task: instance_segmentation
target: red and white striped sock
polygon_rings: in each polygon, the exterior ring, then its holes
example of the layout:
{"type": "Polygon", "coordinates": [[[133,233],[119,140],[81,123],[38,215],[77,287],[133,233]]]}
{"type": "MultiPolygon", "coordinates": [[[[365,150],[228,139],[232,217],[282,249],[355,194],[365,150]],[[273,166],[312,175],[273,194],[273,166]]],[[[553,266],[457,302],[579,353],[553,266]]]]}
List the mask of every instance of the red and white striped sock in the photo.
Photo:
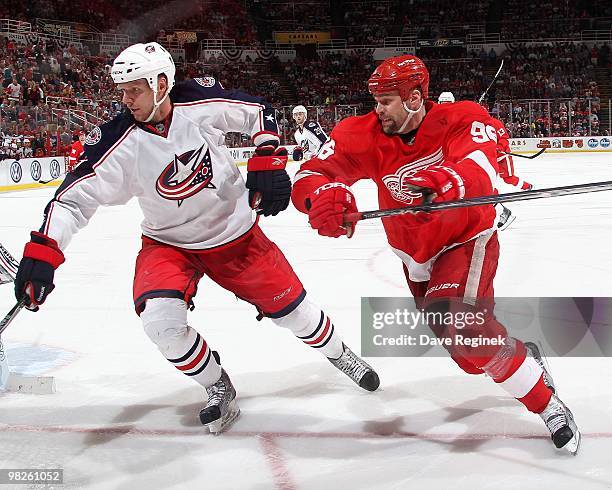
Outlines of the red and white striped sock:
{"type": "Polygon", "coordinates": [[[488,375],[508,393],[524,405],[532,412],[537,413],[542,412],[549,402],[552,392],[544,383],[543,376],[543,370],[533,357],[527,356],[526,348],[522,342],[512,338],[508,338],[507,345],[501,348],[499,352],[483,368],[488,375]]]}
{"type": "Polygon", "coordinates": [[[328,358],[336,359],[341,356],[343,351],[342,340],[336,330],[331,320],[321,309],[305,298],[298,307],[286,316],[276,319],[272,319],[275,324],[289,329],[293,332],[295,336],[309,346],[319,351],[328,358]]]}

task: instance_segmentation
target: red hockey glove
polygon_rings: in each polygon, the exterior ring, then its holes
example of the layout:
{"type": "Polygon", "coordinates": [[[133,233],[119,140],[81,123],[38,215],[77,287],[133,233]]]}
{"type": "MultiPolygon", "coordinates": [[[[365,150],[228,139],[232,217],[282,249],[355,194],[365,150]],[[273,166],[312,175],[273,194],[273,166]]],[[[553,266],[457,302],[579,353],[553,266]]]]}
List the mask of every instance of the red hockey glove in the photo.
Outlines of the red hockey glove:
{"type": "Polygon", "coordinates": [[[349,187],[340,182],[333,182],[322,185],[306,198],[306,207],[308,211],[309,218],[309,222],[312,228],[317,230],[321,236],[338,237],[346,235],[350,238],[354,231],[354,224],[349,227],[345,226],[343,222],[343,218],[345,213],[357,212],[357,208],[355,198],[349,187]]]}
{"type": "Polygon", "coordinates": [[[263,144],[256,149],[254,154],[247,162],[247,177],[246,186],[249,190],[249,201],[252,207],[257,210],[257,213],[266,216],[275,215],[287,208],[290,200],[291,192],[291,181],[285,169],[288,158],[288,153],[285,147],[276,147],[272,144],[263,144]]]}
{"type": "Polygon", "coordinates": [[[406,179],[405,183],[413,192],[421,192],[423,195],[424,202],[437,202],[461,199],[465,196],[465,186],[462,178],[453,168],[446,166],[434,166],[416,172],[413,176],[406,179]]]}
{"type": "Polygon", "coordinates": [[[54,271],[65,261],[64,256],[56,241],[41,233],[32,231],[31,240],[25,246],[22,260],[21,260],[15,280],[15,295],[19,301],[25,294],[26,305],[29,309],[36,310],[38,305],[42,304],[55,287],[53,283],[54,271]]]}

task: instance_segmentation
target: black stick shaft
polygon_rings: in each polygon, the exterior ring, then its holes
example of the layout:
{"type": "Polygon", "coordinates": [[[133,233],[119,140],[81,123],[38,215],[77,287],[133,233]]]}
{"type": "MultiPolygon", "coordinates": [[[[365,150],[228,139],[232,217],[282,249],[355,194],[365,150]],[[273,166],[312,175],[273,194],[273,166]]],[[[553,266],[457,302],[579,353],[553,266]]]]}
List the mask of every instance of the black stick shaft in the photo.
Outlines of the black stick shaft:
{"type": "Polygon", "coordinates": [[[552,197],[605,191],[612,190],[612,181],[603,181],[594,183],[565,186],[485,196],[467,199],[409,206],[401,208],[386,209],[353,213],[346,214],[344,218],[345,225],[362,220],[387,217],[420,212],[429,212],[476,206],[487,205],[510,202],[532,200],[552,197]]]}

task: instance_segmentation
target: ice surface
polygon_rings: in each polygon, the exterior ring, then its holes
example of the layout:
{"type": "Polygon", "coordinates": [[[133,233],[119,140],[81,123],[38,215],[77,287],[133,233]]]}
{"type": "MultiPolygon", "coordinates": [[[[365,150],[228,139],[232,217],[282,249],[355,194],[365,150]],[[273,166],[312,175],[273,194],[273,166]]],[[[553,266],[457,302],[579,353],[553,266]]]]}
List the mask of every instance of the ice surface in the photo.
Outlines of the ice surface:
{"type": "MultiPolygon", "coordinates": [[[[88,227],[76,236],[56,277],[57,288],[39,313],[23,312],[3,335],[13,365],[23,368],[23,356],[33,356],[40,374],[56,376],[57,393],[49,395],[0,394],[0,468],[63,467],[66,488],[126,489],[143,488],[277,489],[532,488],[612,488],[611,440],[612,362],[608,359],[549,359],[560,393],[572,409],[584,434],[582,451],[576,458],[554,450],[542,422],[484,377],[467,376],[446,358],[416,359],[392,358],[369,359],[381,375],[382,387],[377,393],[362,392],[324,359],[267,320],[257,323],[255,310],[206,279],[202,281],[190,321],[219,353],[237,388],[242,416],[229,433],[216,437],[205,434],[196,417],[205,399],[203,390],[166,363],[144,333],[131,305],[131,284],[135,257],[139,247],[140,212],[135,201],[123,207],[100,209],[88,227]]],[[[500,237],[502,255],[495,285],[499,296],[612,296],[612,192],[511,204],[518,219],[500,237]]],[[[279,244],[300,276],[311,298],[323,306],[349,345],[359,352],[360,296],[407,296],[399,259],[387,248],[380,221],[361,222],[352,240],[321,238],[309,228],[305,217],[292,209],[276,217],[262,219],[262,228],[279,244]]],[[[612,179],[611,154],[584,154],[544,155],[534,160],[515,159],[518,173],[539,188],[612,179]]],[[[37,229],[51,189],[0,195],[0,242],[18,256],[31,229],[37,229]]],[[[357,203],[362,211],[377,208],[373,183],[356,184],[357,203]]],[[[0,286],[0,303],[5,312],[14,304],[11,285],[0,286]]]]}

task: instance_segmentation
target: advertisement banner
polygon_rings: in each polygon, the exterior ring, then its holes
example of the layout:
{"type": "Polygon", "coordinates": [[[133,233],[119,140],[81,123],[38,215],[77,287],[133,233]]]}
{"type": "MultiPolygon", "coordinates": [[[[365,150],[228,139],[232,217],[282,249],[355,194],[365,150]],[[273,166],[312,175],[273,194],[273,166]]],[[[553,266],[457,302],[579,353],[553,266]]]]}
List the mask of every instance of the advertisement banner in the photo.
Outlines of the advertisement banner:
{"type": "Polygon", "coordinates": [[[174,33],[174,37],[177,42],[181,44],[188,43],[193,43],[197,42],[197,36],[196,32],[188,31],[177,31],[175,32],[174,33]]]}
{"type": "Polygon", "coordinates": [[[49,157],[21,159],[17,160],[9,158],[0,161],[0,192],[21,190],[40,187],[44,185],[59,185],[61,182],[60,178],[66,173],[66,157],[49,157]]]}
{"type": "Polygon", "coordinates": [[[608,152],[612,151],[612,137],[606,136],[587,136],[583,137],[564,137],[542,138],[510,138],[510,148],[513,153],[534,153],[539,151],[544,148],[550,153],[569,152],[608,152]]]}
{"type": "Polygon", "coordinates": [[[274,31],[274,40],[280,44],[322,44],[330,42],[331,36],[330,32],[326,31],[274,31]]]}

